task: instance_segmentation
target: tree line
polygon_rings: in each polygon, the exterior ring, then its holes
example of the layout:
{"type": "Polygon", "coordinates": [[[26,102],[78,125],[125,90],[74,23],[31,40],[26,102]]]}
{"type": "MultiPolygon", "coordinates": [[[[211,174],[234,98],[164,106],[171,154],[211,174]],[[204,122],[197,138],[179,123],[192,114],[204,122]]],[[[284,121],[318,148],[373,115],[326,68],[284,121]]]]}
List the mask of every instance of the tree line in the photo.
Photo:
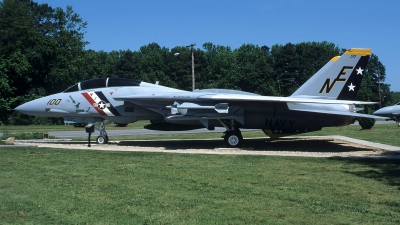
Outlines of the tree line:
{"type": "MultiPolygon", "coordinates": [[[[0,104],[0,120],[2,124],[42,123],[46,120],[23,116],[13,111],[16,106],[33,99],[62,91],[80,81],[101,77],[124,77],[152,83],[157,81],[162,85],[185,90],[191,90],[191,49],[184,46],[178,46],[171,49],[153,43],[143,46],[138,50],[117,50],[109,52],[84,49],[88,43],[84,38],[87,23],[69,6],[64,9],[58,7],[54,8],[46,4],[39,4],[31,0],[3,0],[0,4],[0,104]]],[[[209,42],[194,50],[196,88],[222,88],[246,91],[264,95],[287,96],[291,94],[333,57],[341,54],[347,49],[341,49],[333,43],[323,42],[312,42],[277,44],[270,47],[246,44],[234,49],[209,42]]],[[[385,67],[379,60],[377,55],[373,54],[366,69],[362,85],[358,93],[358,100],[369,101],[379,101],[379,90],[383,106],[395,103],[399,96],[390,91],[390,85],[385,83],[385,67]]]]}

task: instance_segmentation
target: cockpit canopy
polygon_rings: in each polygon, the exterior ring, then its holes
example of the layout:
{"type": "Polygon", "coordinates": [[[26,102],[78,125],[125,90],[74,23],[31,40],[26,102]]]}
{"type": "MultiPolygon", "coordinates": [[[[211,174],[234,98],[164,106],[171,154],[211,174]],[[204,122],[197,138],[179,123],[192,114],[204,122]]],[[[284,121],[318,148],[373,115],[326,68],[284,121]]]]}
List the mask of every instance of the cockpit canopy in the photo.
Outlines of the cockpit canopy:
{"type": "Polygon", "coordinates": [[[111,87],[133,86],[140,86],[141,82],[133,79],[123,78],[97,78],[89,80],[88,80],[78,83],[62,92],[64,92],[64,93],[68,92],[72,92],[84,90],[100,88],[111,87]]]}

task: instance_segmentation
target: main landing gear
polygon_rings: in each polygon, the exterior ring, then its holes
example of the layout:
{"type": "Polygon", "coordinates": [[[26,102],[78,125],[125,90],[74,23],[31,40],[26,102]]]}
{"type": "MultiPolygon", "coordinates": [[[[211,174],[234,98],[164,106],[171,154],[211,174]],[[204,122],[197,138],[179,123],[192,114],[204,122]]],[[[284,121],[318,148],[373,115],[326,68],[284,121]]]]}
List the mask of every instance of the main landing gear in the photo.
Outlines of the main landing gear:
{"type": "Polygon", "coordinates": [[[225,121],[219,120],[220,123],[227,129],[224,133],[226,134],[223,136],[225,145],[229,146],[230,147],[238,147],[242,146],[243,142],[243,137],[239,128],[235,128],[235,123],[234,119],[229,120],[231,121],[225,121]]]}
{"type": "Polygon", "coordinates": [[[107,144],[109,139],[108,138],[107,132],[105,130],[105,125],[107,125],[103,122],[105,121],[101,121],[100,123],[99,121],[99,126],[100,127],[96,128],[100,133],[100,135],[96,138],[96,142],[99,144],[107,144]]]}

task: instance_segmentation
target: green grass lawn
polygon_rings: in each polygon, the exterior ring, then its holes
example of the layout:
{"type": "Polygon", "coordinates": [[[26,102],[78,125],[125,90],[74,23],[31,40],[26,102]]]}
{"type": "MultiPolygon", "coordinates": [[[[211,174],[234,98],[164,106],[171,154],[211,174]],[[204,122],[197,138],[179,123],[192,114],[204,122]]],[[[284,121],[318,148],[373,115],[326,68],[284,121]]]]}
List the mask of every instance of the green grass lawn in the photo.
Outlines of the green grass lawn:
{"type": "Polygon", "coordinates": [[[296,157],[180,154],[96,151],[3,147],[0,151],[0,224],[400,224],[400,161],[345,158],[312,158],[296,157]]]}

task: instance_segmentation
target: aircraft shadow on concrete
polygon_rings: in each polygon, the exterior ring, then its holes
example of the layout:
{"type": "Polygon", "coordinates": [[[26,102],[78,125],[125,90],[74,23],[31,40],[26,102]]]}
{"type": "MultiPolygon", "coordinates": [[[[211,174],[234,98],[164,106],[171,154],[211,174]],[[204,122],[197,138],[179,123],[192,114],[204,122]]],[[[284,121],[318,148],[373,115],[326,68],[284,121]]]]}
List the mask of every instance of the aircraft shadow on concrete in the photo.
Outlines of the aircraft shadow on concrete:
{"type": "MultiPolygon", "coordinates": [[[[240,148],[257,151],[277,151],[314,152],[352,152],[373,150],[371,148],[358,146],[347,142],[337,140],[330,138],[314,140],[303,138],[288,138],[272,140],[268,138],[258,138],[256,139],[245,139],[243,144],[240,148]]],[[[134,140],[130,141],[120,141],[118,145],[123,146],[153,147],[163,147],[167,150],[197,149],[207,149],[226,148],[222,140],[150,140],[134,140]]]]}

